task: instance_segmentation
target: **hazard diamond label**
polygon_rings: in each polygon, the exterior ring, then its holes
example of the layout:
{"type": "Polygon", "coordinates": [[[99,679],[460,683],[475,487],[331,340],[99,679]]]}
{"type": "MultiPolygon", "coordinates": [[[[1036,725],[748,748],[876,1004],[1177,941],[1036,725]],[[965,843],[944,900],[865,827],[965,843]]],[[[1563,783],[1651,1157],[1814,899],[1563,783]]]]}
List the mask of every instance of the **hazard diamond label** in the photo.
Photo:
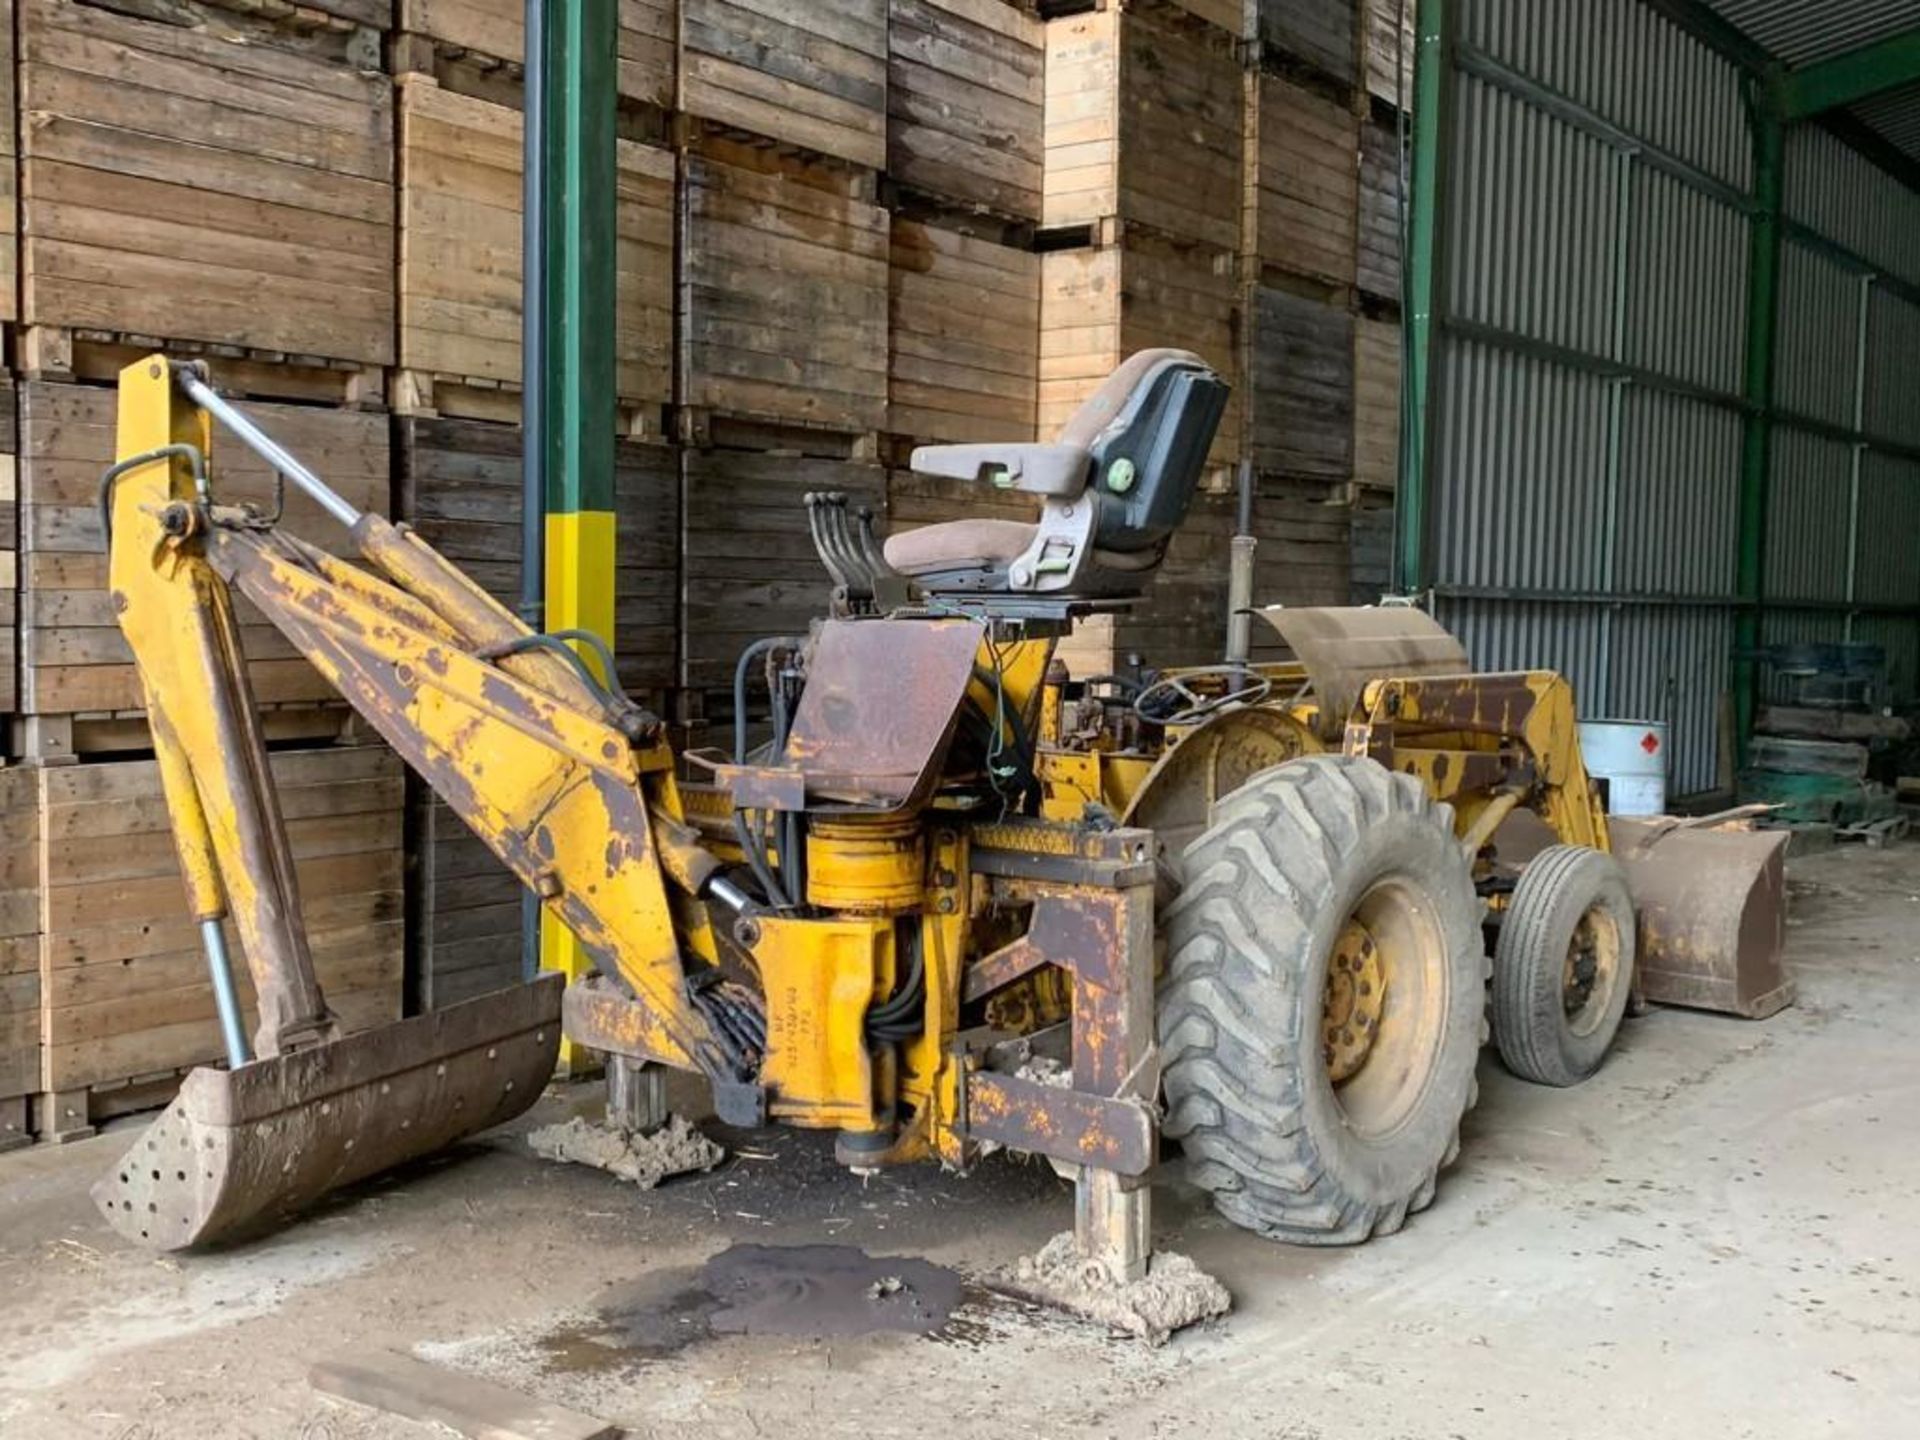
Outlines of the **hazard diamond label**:
{"type": "Polygon", "coordinates": [[[1650,756],[1656,753],[1660,748],[1661,743],[1657,735],[1652,731],[1648,731],[1644,735],[1640,745],[1644,752],[1650,756]]]}

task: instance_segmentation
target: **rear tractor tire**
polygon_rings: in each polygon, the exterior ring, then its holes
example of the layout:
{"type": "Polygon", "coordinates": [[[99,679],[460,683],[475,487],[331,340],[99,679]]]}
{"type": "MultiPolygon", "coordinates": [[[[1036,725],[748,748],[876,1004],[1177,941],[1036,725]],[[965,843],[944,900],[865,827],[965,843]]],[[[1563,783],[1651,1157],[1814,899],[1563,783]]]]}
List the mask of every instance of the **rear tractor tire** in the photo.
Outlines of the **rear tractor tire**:
{"type": "Polygon", "coordinates": [[[1158,1003],[1168,1135],[1183,1145],[1188,1175],[1229,1221],[1277,1239],[1309,1245],[1349,1244],[1394,1231],[1433,1199],[1437,1173],[1457,1155],[1460,1119],[1476,1098],[1475,1065],[1484,1034],[1487,967],[1479,901],[1446,805],[1433,803],[1417,781],[1362,758],[1319,754],[1263,771],[1215,805],[1210,825],[1185,851],[1185,887],[1166,915],[1168,969],[1158,1003]]]}
{"type": "Polygon", "coordinates": [[[1624,870],[1611,855],[1584,846],[1556,845],[1543,850],[1522,872],[1501,926],[1495,952],[1491,1007],[1493,1035],[1503,1060],[1513,1073],[1536,1083],[1564,1087],[1580,1083],[1598,1070],[1610,1048],[1628,1004],[1636,955],[1636,917],[1624,870]]]}

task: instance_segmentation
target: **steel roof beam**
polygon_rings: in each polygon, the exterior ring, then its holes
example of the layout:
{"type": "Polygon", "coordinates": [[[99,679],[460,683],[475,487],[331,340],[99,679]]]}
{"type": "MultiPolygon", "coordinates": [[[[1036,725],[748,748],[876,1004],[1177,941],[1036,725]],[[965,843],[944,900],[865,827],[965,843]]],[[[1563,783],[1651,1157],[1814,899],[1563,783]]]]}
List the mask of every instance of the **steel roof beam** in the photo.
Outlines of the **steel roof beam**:
{"type": "Polygon", "coordinates": [[[1775,99],[1781,118],[1790,123],[1811,118],[1916,81],[1920,81],[1920,29],[1906,31],[1830,59],[1785,72],[1778,81],[1775,99]]]}

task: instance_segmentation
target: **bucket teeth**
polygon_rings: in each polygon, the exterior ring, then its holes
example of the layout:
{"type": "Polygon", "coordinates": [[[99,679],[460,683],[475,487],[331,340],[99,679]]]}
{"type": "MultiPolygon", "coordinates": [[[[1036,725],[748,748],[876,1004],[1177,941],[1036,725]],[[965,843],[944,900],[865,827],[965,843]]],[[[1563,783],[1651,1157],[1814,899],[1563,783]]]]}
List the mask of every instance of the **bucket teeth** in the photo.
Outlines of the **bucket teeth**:
{"type": "Polygon", "coordinates": [[[234,1072],[202,1067],[190,1072],[179,1094],[91,1192],[113,1229],[133,1243],[176,1251],[280,1224],[333,1190],[422,1156],[519,1115],[537,1099],[552,1072],[560,1038],[559,1009],[564,980],[556,973],[526,985],[305,1050],[249,1064],[234,1072]]]}

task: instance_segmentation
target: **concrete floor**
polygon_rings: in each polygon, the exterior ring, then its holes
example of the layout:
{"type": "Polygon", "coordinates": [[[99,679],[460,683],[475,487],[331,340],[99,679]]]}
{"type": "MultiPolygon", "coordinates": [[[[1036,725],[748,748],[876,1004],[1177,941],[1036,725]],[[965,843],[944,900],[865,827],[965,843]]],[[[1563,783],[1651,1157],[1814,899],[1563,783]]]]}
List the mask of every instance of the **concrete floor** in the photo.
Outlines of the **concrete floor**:
{"type": "Polygon", "coordinates": [[[426,1437],[426,1429],[316,1398],[303,1379],[310,1360],[353,1342],[411,1347],[660,1436],[1259,1436],[1264,1440],[1916,1436],[1920,1428],[1920,845],[1887,851],[1840,850],[1794,865],[1793,958],[1803,986],[1800,1007],[1761,1025],[1668,1010],[1631,1023],[1603,1074],[1571,1093],[1527,1087],[1484,1058],[1482,1100],[1436,1205],[1399,1236],[1344,1253],[1282,1250],[1224,1226],[1172,1186],[1159,1192],[1158,1233],[1230,1283],[1238,1305],[1231,1319],[1153,1351],[1004,1304],[981,1303],[945,1336],[841,1340],[713,1338],[626,1354],[551,1342],[596,1309],[618,1309],[732,1241],[847,1243],[978,1271],[1012,1259],[1067,1223],[1068,1193],[1044,1168],[1000,1159],[967,1181],[926,1171],[862,1182],[835,1168],[812,1136],[757,1135],[720,1171],[641,1196],[598,1173],[539,1163],[510,1132],[356,1193],[279,1238],[208,1258],[157,1258],[125,1249],[94,1218],[84,1188],[128,1143],[125,1132],[0,1160],[0,1434],[55,1437],[426,1437]]]}

